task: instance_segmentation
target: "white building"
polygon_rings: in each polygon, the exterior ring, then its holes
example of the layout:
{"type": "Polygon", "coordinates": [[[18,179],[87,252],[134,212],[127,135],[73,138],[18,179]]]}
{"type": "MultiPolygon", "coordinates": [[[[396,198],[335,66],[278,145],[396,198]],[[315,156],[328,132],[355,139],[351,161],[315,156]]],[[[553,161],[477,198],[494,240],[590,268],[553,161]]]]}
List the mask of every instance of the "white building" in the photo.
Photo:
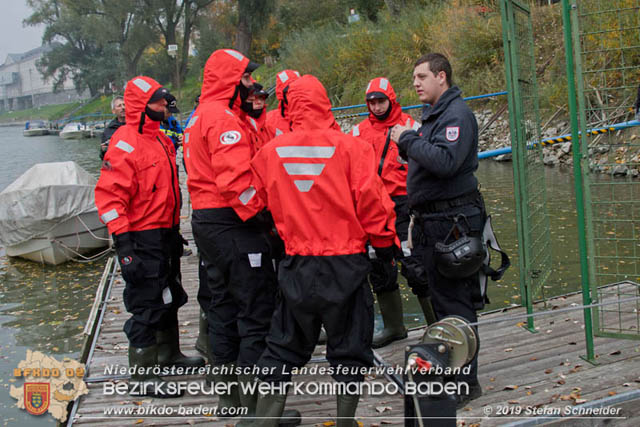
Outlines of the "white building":
{"type": "Polygon", "coordinates": [[[63,88],[54,93],[53,88],[53,79],[44,79],[38,70],[36,64],[45,52],[51,50],[51,46],[45,45],[24,53],[18,54],[8,54],[3,65],[0,65],[0,111],[19,110],[53,104],[60,104],[88,98],[90,93],[86,90],[81,94],[77,93],[72,81],[68,78],[64,83],[63,88]]]}

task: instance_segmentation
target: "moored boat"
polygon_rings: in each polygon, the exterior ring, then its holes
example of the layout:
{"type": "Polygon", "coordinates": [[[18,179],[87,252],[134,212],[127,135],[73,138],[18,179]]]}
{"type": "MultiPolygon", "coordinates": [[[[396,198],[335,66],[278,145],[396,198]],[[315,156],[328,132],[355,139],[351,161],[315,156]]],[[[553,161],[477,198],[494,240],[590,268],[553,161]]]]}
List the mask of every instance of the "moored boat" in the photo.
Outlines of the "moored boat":
{"type": "Polygon", "coordinates": [[[36,164],[0,193],[0,241],[4,244],[7,255],[25,258],[33,261],[55,265],[76,258],[81,258],[86,254],[110,245],[109,235],[105,225],[100,222],[94,200],[93,190],[97,181],[74,162],[59,162],[36,164]]]}
{"type": "Polygon", "coordinates": [[[32,122],[27,122],[27,123],[23,132],[23,136],[29,137],[34,136],[40,136],[49,134],[49,129],[44,121],[34,121],[32,122]]]}
{"type": "Polygon", "coordinates": [[[59,137],[63,139],[80,139],[85,138],[90,136],[90,130],[83,124],[76,122],[71,122],[66,124],[60,132],[59,137]]]}

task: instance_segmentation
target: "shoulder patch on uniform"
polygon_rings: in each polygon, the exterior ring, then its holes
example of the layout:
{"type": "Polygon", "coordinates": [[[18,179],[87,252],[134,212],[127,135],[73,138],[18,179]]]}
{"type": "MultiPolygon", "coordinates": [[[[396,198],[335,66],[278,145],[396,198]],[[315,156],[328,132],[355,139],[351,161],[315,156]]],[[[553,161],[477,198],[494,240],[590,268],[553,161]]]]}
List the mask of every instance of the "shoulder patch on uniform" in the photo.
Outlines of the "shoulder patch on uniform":
{"type": "Polygon", "coordinates": [[[446,127],[446,131],[445,134],[447,141],[452,142],[454,142],[458,140],[459,136],[459,126],[454,126],[450,127],[446,127]]]}
{"type": "Polygon", "coordinates": [[[234,144],[240,141],[241,139],[241,133],[237,131],[233,130],[231,131],[227,131],[221,134],[220,137],[220,143],[225,145],[229,145],[234,144]]]}
{"type": "Polygon", "coordinates": [[[116,143],[115,147],[120,149],[128,153],[129,153],[133,152],[135,148],[128,143],[122,140],[120,140],[116,143]]]}

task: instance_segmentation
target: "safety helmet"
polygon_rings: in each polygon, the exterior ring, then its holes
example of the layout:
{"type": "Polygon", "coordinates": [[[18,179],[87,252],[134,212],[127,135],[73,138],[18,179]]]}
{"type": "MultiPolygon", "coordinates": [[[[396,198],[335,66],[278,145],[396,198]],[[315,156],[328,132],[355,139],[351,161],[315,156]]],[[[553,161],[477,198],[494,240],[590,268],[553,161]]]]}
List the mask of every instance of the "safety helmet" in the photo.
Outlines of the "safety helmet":
{"type": "Polygon", "coordinates": [[[468,236],[460,226],[459,223],[460,216],[466,221],[465,215],[458,215],[454,220],[454,225],[443,242],[436,242],[434,249],[435,261],[436,267],[440,274],[446,278],[455,279],[461,279],[469,277],[479,271],[483,264],[486,256],[486,246],[480,237],[468,236]],[[457,231],[460,238],[450,243],[447,243],[450,236],[457,231]]]}

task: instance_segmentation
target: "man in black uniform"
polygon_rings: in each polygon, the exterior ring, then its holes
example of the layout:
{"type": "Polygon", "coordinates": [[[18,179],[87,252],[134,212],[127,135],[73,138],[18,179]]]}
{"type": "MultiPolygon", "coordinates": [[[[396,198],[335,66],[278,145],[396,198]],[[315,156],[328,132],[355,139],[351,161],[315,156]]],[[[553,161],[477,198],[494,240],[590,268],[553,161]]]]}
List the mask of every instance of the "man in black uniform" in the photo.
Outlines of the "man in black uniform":
{"type": "MultiPolygon", "coordinates": [[[[481,236],[486,217],[484,202],[478,188],[478,182],[474,174],[478,167],[478,129],[475,116],[461,97],[461,90],[452,84],[452,73],[449,61],[442,54],[430,53],[417,60],[413,74],[413,84],[420,99],[425,105],[421,116],[422,125],[418,131],[402,125],[395,125],[390,136],[398,145],[401,155],[408,159],[409,167],[407,186],[410,207],[415,215],[422,232],[414,251],[422,257],[429,287],[428,291],[438,320],[449,315],[458,315],[470,322],[477,322],[476,311],[484,306],[484,296],[480,291],[479,273],[476,271],[461,279],[442,276],[436,263],[434,247],[437,242],[451,243],[451,239],[445,242],[457,219],[462,232],[475,236],[481,236]]],[[[458,381],[466,381],[469,386],[469,394],[460,397],[459,407],[481,395],[482,391],[477,378],[477,355],[471,363],[471,374],[458,376],[458,381]]]]}
{"type": "Polygon", "coordinates": [[[111,137],[119,127],[125,124],[125,107],[124,98],[121,96],[115,96],[111,102],[111,107],[112,113],[116,116],[105,128],[101,138],[101,145],[100,158],[103,159],[108,147],[111,137]]]}

